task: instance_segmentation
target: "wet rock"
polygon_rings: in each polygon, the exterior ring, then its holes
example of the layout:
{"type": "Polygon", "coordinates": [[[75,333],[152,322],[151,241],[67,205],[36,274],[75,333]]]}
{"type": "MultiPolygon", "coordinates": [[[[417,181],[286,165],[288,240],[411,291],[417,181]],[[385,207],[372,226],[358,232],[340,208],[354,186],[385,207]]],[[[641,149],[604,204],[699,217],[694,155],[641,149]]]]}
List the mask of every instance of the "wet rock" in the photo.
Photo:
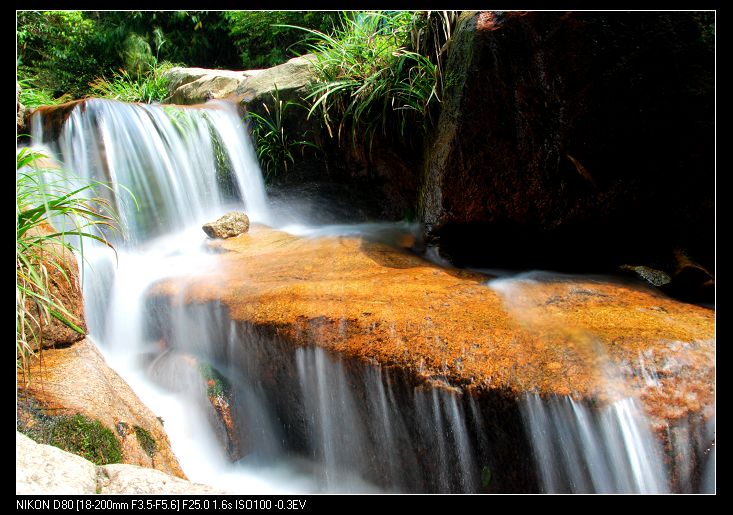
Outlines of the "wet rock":
{"type": "Polygon", "coordinates": [[[641,265],[621,265],[619,270],[632,272],[643,280],[656,287],[660,287],[670,283],[671,279],[669,275],[663,271],[641,265]]]}
{"type": "Polygon", "coordinates": [[[66,416],[80,414],[99,422],[117,437],[120,444],[123,463],[153,468],[182,478],[186,478],[170,447],[170,443],[161,422],[137,396],[118,374],[110,368],[91,340],[86,338],[70,347],[44,350],[41,355],[42,360],[34,360],[26,376],[18,375],[18,423],[21,430],[43,432],[43,424],[50,421],[49,417],[66,416]],[[155,444],[155,452],[151,452],[146,438],[140,438],[141,428],[155,444]]]}
{"type": "Polygon", "coordinates": [[[238,429],[242,426],[232,408],[235,399],[227,380],[210,364],[191,354],[168,349],[161,354],[149,357],[148,376],[159,386],[175,392],[183,388],[196,405],[196,409],[205,414],[205,418],[211,426],[221,448],[233,463],[243,457],[242,448],[247,452],[254,451],[246,442],[242,445],[238,429]]]}
{"type": "Polygon", "coordinates": [[[316,345],[350,358],[402,368],[426,382],[436,380],[473,392],[502,392],[513,397],[533,392],[545,395],[571,395],[596,402],[627,395],[640,398],[659,426],[695,414],[714,414],[715,341],[714,310],[678,302],[642,286],[606,279],[543,275],[487,284],[488,276],[463,270],[437,267],[408,252],[353,237],[303,239],[255,225],[245,236],[219,242],[226,252],[218,254],[219,265],[216,274],[162,282],[151,291],[151,296],[184,296],[191,302],[222,302],[231,318],[251,324],[297,346],[316,345]],[[644,377],[659,370],[657,381],[648,383],[644,377]],[[617,381],[619,374],[631,377],[629,382],[617,381]],[[665,373],[673,365],[680,373],[665,373]]]}
{"type": "Polygon", "coordinates": [[[664,260],[677,245],[689,250],[690,255],[710,270],[714,254],[714,102],[714,45],[705,37],[713,17],[693,12],[462,12],[449,51],[445,75],[455,79],[444,95],[442,110],[425,158],[418,213],[427,226],[428,242],[440,244],[441,252],[458,264],[573,270],[611,270],[624,263],[647,264],[664,260]]]}
{"type": "Polygon", "coordinates": [[[60,136],[64,123],[75,108],[85,109],[85,99],[67,102],[62,104],[46,106],[40,106],[31,110],[29,128],[32,129],[34,123],[43,123],[43,141],[35,143],[41,143],[58,140],[60,136]]]}
{"type": "Polygon", "coordinates": [[[234,237],[247,232],[249,228],[249,219],[245,213],[235,211],[224,215],[215,221],[203,225],[202,229],[210,238],[223,239],[234,237]]]}

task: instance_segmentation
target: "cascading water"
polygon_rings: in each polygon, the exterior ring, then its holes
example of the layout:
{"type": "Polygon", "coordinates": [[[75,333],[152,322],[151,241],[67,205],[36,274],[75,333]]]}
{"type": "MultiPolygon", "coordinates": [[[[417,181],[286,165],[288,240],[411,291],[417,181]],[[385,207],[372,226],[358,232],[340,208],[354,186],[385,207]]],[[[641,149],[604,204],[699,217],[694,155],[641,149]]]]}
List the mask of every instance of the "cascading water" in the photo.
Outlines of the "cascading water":
{"type": "MultiPolygon", "coordinates": [[[[164,300],[147,297],[151,285],[168,276],[185,277],[217,266],[215,258],[206,247],[200,225],[233,208],[244,209],[253,222],[289,225],[289,231],[306,235],[369,233],[386,242],[415,227],[355,226],[308,227],[270,212],[259,167],[236,106],[216,101],[197,108],[137,105],[89,99],[72,110],[57,139],[47,141],[39,119],[34,117],[33,142],[45,144],[67,167],[82,177],[111,182],[113,200],[128,231],[127,239],[116,239],[117,257],[105,247],[84,246],[84,289],[86,316],[92,338],[147,405],[163,419],[174,450],[188,478],[234,492],[523,492],[532,491],[663,492],[668,488],[659,450],[635,401],[623,398],[599,411],[567,398],[545,400],[530,394],[516,402],[491,393],[479,398],[446,384],[419,382],[405,370],[354,361],[319,348],[296,348],[251,326],[228,321],[223,305],[189,305],[182,297],[164,300]],[[133,190],[139,209],[126,189],[133,190]]],[[[715,474],[707,464],[703,488],[711,488],[715,474]]]]}

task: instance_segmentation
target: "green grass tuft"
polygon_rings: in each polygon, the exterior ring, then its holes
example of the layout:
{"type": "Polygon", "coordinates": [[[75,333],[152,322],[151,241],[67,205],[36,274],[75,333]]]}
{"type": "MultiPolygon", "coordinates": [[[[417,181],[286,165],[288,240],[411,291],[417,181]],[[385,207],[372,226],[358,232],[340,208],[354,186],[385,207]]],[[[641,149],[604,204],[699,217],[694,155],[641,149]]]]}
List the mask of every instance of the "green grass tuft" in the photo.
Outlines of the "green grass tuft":
{"type": "Polygon", "coordinates": [[[352,144],[356,146],[357,141],[366,141],[369,148],[376,132],[408,142],[413,133],[427,130],[432,124],[431,110],[433,105],[441,101],[443,86],[442,64],[445,45],[455,21],[455,13],[445,12],[441,14],[411,11],[373,11],[357,13],[343,13],[340,26],[331,35],[310,29],[301,29],[310,34],[312,42],[307,46],[315,56],[315,67],[318,79],[308,97],[312,102],[309,114],[319,113],[331,137],[337,136],[340,143],[346,133],[350,134],[352,144]]]}
{"type": "Polygon", "coordinates": [[[168,96],[168,80],[164,73],[173,66],[167,63],[156,64],[146,71],[129,72],[123,68],[115,72],[111,78],[101,77],[97,79],[90,85],[92,93],[98,97],[118,100],[127,102],[160,103],[168,96]]]}

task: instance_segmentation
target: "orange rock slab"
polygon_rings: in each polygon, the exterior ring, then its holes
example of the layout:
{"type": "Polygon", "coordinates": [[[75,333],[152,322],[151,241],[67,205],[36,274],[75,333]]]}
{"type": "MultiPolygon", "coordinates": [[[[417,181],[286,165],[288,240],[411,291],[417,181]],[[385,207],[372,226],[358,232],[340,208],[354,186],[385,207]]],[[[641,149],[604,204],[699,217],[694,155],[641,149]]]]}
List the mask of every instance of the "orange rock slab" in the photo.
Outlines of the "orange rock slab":
{"type": "Polygon", "coordinates": [[[150,294],[168,296],[190,303],[223,302],[231,319],[271,329],[296,345],[317,345],[348,357],[406,368],[422,379],[462,387],[471,390],[498,389],[515,396],[526,392],[566,395],[603,400],[619,395],[636,395],[661,423],[705,410],[714,414],[715,352],[714,310],[673,300],[643,286],[601,278],[555,276],[510,282],[506,287],[488,287],[489,276],[463,270],[441,268],[408,252],[356,237],[301,238],[254,224],[248,234],[209,244],[218,251],[216,272],[165,280],[155,285],[150,294]]]}

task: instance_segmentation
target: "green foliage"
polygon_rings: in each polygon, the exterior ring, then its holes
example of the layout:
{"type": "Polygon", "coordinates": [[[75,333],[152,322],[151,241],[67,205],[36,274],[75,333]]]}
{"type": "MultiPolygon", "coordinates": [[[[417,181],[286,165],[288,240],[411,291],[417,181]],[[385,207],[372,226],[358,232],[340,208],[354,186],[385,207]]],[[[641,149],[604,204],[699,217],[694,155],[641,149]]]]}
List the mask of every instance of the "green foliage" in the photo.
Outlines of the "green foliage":
{"type": "Polygon", "coordinates": [[[309,116],[318,111],[331,136],[337,135],[340,143],[345,132],[350,132],[352,143],[365,139],[370,145],[377,130],[387,137],[397,137],[408,142],[414,126],[426,131],[432,122],[431,111],[433,105],[441,100],[443,86],[442,65],[444,42],[434,52],[433,47],[450,35],[451,24],[455,21],[453,16],[438,17],[425,12],[401,11],[344,13],[339,28],[331,35],[312,29],[303,29],[311,35],[311,41],[307,46],[316,57],[315,66],[318,78],[308,98],[313,101],[309,116]],[[444,35],[436,34],[436,28],[443,28],[444,35]]]}
{"type": "Polygon", "coordinates": [[[115,52],[119,45],[114,35],[101,29],[98,20],[81,11],[17,11],[17,31],[18,69],[20,74],[33,79],[37,88],[47,90],[55,97],[68,93],[75,98],[83,97],[88,90],[88,84],[97,76],[114,67],[119,59],[115,52]]]}
{"type": "Polygon", "coordinates": [[[308,108],[294,101],[283,101],[279,95],[277,87],[272,95],[272,107],[263,102],[264,116],[252,111],[247,114],[252,124],[252,132],[259,163],[265,173],[265,178],[270,179],[280,172],[286,172],[295,162],[293,153],[300,147],[301,152],[307,147],[318,149],[316,145],[306,139],[307,134],[302,134],[300,139],[296,140],[292,138],[289,131],[285,130],[284,122],[286,113],[291,107],[308,108]]]}
{"type": "Polygon", "coordinates": [[[155,440],[149,432],[140,426],[134,425],[133,428],[135,432],[136,438],[138,442],[147,455],[152,458],[153,456],[158,450],[157,444],[155,440]]]}
{"type": "Polygon", "coordinates": [[[240,65],[238,54],[229,34],[229,25],[224,12],[216,11],[112,11],[98,13],[105,26],[116,29],[125,34],[135,34],[149,44],[155,56],[159,59],[196,67],[237,69],[240,65]]]}
{"type": "Polygon", "coordinates": [[[83,243],[85,239],[95,240],[112,248],[104,234],[105,229],[117,229],[118,221],[109,203],[104,199],[86,194],[96,192],[97,187],[107,187],[99,182],[84,183],[77,177],[75,183],[72,175],[57,168],[43,166],[42,161],[49,158],[40,152],[21,147],[16,156],[16,221],[16,362],[18,367],[26,372],[29,358],[35,354],[34,349],[40,349],[43,329],[54,319],[81,333],[80,323],[53,292],[53,282],[63,281],[70,286],[72,279],[68,277],[64,265],[66,252],[79,252],[83,258],[83,243]],[[72,228],[57,230],[50,223],[53,219],[56,224],[63,221],[72,228]]]}
{"type": "Polygon", "coordinates": [[[18,79],[17,81],[20,87],[20,93],[18,99],[21,104],[27,108],[34,108],[43,105],[56,105],[71,100],[69,96],[63,96],[56,99],[50,91],[35,86],[33,80],[29,78],[25,78],[23,79],[18,79]]]}
{"type": "Polygon", "coordinates": [[[297,29],[286,25],[296,25],[329,34],[332,32],[334,24],[338,19],[338,12],[310,11],[230,11],[222,13],[229,26],[229,32],[239,53],[242,68],[249,69],[268,68],[282,63],[295,56],[307,52],[307,46],[302,41],[302,33],[297,29]]]}
{"type": "Polygon", "coordinates": [[[162,102],[168,95],[168,80],[164,74],[173,66],[169,63],[158,64],[154,58],[151,62],[145,65],[146,70],[142,71],[142,61],[135,61],[138,70],[131,72],[123,68],[114,73],[111,79],[102,77],[97,79],[90,85],[92,94],[99,97],[114,99],[126,102],[140,102],[149,103],[162,102]]]}
{"type": "Polygon", "coordinates": [[[82,98],[91,93],[90,86],[98,77],[111,77],[121,69],[133,76],[148,71],[160,60],[186,64],[190,66],[238,68],[239,62],[236,48],[230,42],[229,25],[222,12],[157,11],[17,11],[17,62],[19,75],[33,80],[36,88],[47,90],[53,98],[68,93],[73,98],[82,98]]]}

